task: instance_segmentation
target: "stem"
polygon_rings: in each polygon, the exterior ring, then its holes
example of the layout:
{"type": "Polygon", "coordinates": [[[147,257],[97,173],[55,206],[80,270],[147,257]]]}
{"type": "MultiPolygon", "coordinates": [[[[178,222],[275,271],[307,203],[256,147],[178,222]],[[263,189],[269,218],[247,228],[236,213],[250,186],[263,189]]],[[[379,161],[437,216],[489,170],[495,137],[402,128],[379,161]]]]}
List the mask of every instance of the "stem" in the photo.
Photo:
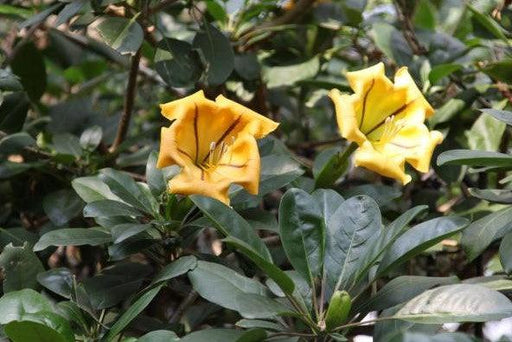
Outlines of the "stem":
{"type": "Polygon", "coordinates": [[[137,75],[138,73],[141,56],[141,49],[139,49],[132,58],[127,87],[124,104],[124,109],[123,114],[119,123],[117,132],[116,137],[113,144],[110,149],[110,153],[115,153],[120,145],[126,137],[133,109],[135,95],[137,75]]]}
{"type": "Polygon", "coordinates": [[[171,317],[169,321],[169,323],[173,324],[178,323],[186,309],[192,304],[193,304],[198,297],[198,293],[196,291],[192,290],[184,299],[180,304],[174,313],[171,317]]]}

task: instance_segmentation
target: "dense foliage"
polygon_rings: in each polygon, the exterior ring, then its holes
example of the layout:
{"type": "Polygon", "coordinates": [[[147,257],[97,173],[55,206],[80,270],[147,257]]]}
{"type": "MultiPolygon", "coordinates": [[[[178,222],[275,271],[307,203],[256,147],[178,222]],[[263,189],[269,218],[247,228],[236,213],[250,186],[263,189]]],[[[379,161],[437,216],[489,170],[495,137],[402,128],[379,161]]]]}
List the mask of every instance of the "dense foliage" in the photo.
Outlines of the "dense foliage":
{"type": "Polygon", "coordinates": [[[512,155],[512,5],[510,0],[287,0],[162,0],[11,0],[0,2],[0,266],[3,272],[0,305],[1,338],[14,341],[208,341],[348,341],[359,335],[371,335],[375,341],[479,341],[492,336],[488,322],[512,317],[512,155]]]}

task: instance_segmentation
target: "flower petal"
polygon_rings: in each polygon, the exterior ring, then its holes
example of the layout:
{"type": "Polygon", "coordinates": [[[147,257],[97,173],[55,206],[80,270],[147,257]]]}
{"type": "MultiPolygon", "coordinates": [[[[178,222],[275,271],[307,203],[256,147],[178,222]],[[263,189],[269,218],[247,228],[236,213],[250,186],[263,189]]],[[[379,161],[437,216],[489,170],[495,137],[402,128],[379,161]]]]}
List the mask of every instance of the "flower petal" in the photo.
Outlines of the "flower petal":
{"type": "Polygon", "coordinates": [[[364,134],[368,134],[377,129],[384,124],[386,118],[390,116],[399,114],[406,108],[406,101],[407,89],[403,87],[397,88],[392,83],[386,76],[383,63],[380,63],[369,68],[354,72],[347,73],[346,77],[354,91],[354,109],[360,131],[364,134]]]}
{"type": "Polygon", "coordinates": [[[268,118],[257,113],[242,105],[228,99],[221,95],[216,98],[216,103],[219,107],[219,110],[225,113],[230,113],[242,116],[242,120],[241,125],[252,135],[257,139],[261,139],[276,129],[279,125],[279,124],[268,118]]]}
{"type": "Polygon", "coordinates": [[[201,108],[203,112],[214,112],[216,108],[215,102],[205,98],[204,94],[202,90],[186,97],[163,104],[160,105],[162,115],[168,119],[173,120],[179,119],[189,114],[194,112],[196,106],[201,108]]]}
{"type": "Polygon", "coordinates": [[[356,142],[360,145],[367,140],[364,134],[359,129],[359,123],[354,108],[355,106],[354,101],[358,99],[352,95],[341,94],[341,92],[337,89],[333,89],[328,93],[335,106],[336,117],[341,136],[347,139],[347,140],[356,142]]]}
{"type": "Polygon", "coordinates": [[[400,181],[405,185],[411,181],[411,176],[406,174],[404,171],[405,158],[400,154],[393,153],[388,150],[384,150],[380,151],[374,148],[374,146],[369,142],[365,142],[355,151],[354,160],[355,166],[360,166],[371,170],[384,176],[396,179],[400,181]]]}
{"type": "Polygon", "coordinates": [[[417,113],[416,116],[421,115],[419,122],[423,122],[425,118],[429,118],[434,114],[434,110],[425,98],[410,75],[408,71],[407,67],[402,67],[397,71],[395,75],[394,82],[395,88],[406,88],[406,103],[412,106],[414,103],[414,110],[411,108],[408,109],[409,114],[417,113]]]}

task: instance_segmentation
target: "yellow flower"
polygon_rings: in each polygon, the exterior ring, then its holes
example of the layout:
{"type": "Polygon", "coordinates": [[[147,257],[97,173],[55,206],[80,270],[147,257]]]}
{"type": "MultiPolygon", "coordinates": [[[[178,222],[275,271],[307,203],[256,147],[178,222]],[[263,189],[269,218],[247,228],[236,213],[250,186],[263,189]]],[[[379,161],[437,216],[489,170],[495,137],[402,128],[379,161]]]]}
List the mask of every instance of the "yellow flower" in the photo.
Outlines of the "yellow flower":
{"type": "Polygon", "coordinates": [[[172,122],[169,128],[164,127],[161,131],[161,143],[157,166],[160,168],[172,165],[178,165],[182,167],[181,172],[170,180],[168,186],[170,192],[187,195],[192,194],[199,194],[215,198],[229,205],[228,189],[231,183],[241,184],[250,194],[257,194],[259,185],[260,159],[256,139],[262,138],[277,128],[278,124],[237,103],[227,99],[221,95],[214,101],[205,98],[203,92],[199,91],[190,96],[161,105],[162,114],[172,122]]]}
{"type": "Polygon", "coordinates": [[[435,112],[423,96],[405,67],[400,68],[395,75],[394,83],[386,77],[383,62],[368,68],[354,72],[348,72],[346,76],[351,87],[354,91],[353,95],[342,94],[336,89],[331,90],[329,95],[335,105],[337,121],[341,135],[348,140],[354,142],[359,146],[355,152],[354,161],[355,165],[364,167],[385,176],[400,180],[404,185],[411,180],[411,176],[404,173],[405,161],[421,172],[428,172],[433,149],[444,139],[439,131],[429,131],[423,122],[435,112]]]}

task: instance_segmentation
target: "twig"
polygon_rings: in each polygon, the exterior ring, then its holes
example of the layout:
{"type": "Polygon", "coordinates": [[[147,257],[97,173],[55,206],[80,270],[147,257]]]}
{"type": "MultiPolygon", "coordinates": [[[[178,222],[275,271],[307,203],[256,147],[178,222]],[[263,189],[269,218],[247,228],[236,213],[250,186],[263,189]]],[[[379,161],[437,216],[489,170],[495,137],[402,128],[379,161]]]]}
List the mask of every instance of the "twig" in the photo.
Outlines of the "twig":
{"type": "Polygon", "coordinates": [[[127,87],[124,104],[124,109],[118,128],[117,132],[116,137],[110,149],[110,152],[115,153],[120,144],[122,143],[126,136],[132,114],[135,95],[137,75],[138,73],[141,56],[141,49],[139,49],[132,58],[127,87]]]}
{"type": "Polygon", "coordinates": [[[397,13],[398,20],[399,20],[403,28],[403,35],[406,40],[412,51],[416,55],[424,55],[428,52],[426,48],[420,44],[414,32],[414,29],[410,17],[407,15],[405,15],[400,4],[395,0],[394,2],[397,13]]]}
{"type": "Polygon", "coordinates": [[[173,324],[178,323],[178,322],[181,318],[185,310],[192,304],[193,304],[198,297],[198,293],[194,290],[192,290],[184,299],[180,304],[169,320],[169,323],[173,324]]]}

